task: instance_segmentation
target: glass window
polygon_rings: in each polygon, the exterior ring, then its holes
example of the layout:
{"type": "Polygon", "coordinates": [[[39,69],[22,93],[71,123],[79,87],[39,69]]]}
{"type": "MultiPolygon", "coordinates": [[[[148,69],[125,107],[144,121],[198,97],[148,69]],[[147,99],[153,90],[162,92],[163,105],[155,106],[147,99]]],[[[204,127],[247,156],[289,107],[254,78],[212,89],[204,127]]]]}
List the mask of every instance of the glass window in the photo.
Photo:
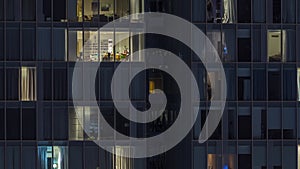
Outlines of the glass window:
{"type": "Polygon", "coordinates": [[[270,23],[281,23],[281,0],[267,0],[267,22],[270,23]]]}
{"type": "Polygon", "coordinates": [[[97,145],[91,144],[92,145],[88,144],[89,145],[85,145],[84,149],[85,157],[85,168],[89,168],[94,169],[100,168],[99,165],[99,147],[97,145]]]}
{"type": "MultiPolygon", "coordinates": [[[[265,49],[269,48],[267,46],[267,31],[265,27],[266,26],[260,25],[254,25],[252,31],[252,48],[253,58],[253,62],[267,62],[267,50],[265,49]]],[[[260,1],[262,0],[258,0],[260,1]]]]}
{"type": "MultiPolygon", "coordinates": [[[[2,24],[0,24],[0,59],[1,61],[4,60],[4,28],[2,24]]],[[[0,9],[1,8],[1,4],[0,5],[0,9]]],[[[0,3],[1,3],[1,0],[0,1],[0,3]]]]}
{"type": "MultiPolygon", "coordinates": [[[[272,105],[269,105],[267,116],[268,116],[268,122],[267,120],[268,130],[268,138],[271,139],[280,139],[282,138],[281,121],[282,121],[281,108],[274,105],[277,103],[273,103],[272,105]]],[[[278,103],[277,104],[278,106],[278,103]]]]}
{"type": "Polygon", "coordinates": [[[24,101],[35,101],[36,99],[36,68],[34,67],[22,67],[21,70],[20,81],[21,79],[21,100],[24,101]]]}
{"type": "Polygon", "coordinates": [[[36,109],[34,108],[23,108],[22,111],[22,139],[25,140],[35,140],[36,138],[36,109]]]}
{"type": "Polygon", "coordinates": [[[38,15],[37,14],[38,21],[42,22],[45,21],[51,21],[52,19],[52,4],[51,0],[39,0],[41,1],[37,1],[38,5],[37,11],[38,15]]]}
{"type": "MultiPolygon", "coordinates": [[[[268,168],[272,168],[277,169],[278,167],[278,169],[282,168],[282,142],[276,141],[272,141],[268,142],[268,168]]],[[[290,154],[289,156],[291,156],[290,154]]]]}
{"type": "Polygon", "coordinates": [[[53,87],[54,91],[53,91],[54,96],[54,100],[66,100],[67,98],[67,92],[68,94],[67,85],[68,80],[67,78],[67,74],[66,65],[64,64],[62,65],[55,65],[55,67],[53,71],[53,87]]]}
{"type": "Polygon", "coordinates": [[[66,107],[62,106],[55,106],[53,109],[53,129],[54,139],[57,140],[67,140],[68,138],[68,109],[66,107]]]}
{"type": "Polygon", "coordinates": [[[239,142],[238,149],[238,168],[249,169],[253,168],[252,167],[252,160],[251,147],[251,143],[247,142],[239,142]]]}
{"type": "Polygon", "coordinates": [[[283,1],[282,2],[282,22],[285,23],[295,23],[296,19],[296,0],[285,0],[283,1]]]}
{"type": "MultiPolygon", "coordinates": [[[[67,52],[67,33],[66,29],[60,28],[54,28],[53,31],[53,42],[56,42],[51,44],[53,44],[53,60],[56,61],[64,61],[66,60],[67,52]]],[[[62,0],[58,0],[56,1],[60,1],[62,0]]]]}
{"type": "Polygon", "coordinates": [[[241,62],[251,62],[251,30],[246,27],[242,29],[239,29],[237,33],[237,37],[238,55],[238,61],[241,62]]]}
{"type": "Polygon", "coordinates": [[[283,55],[286,55],[286,61],[289,62],[296,62],[296,30],[294,26],[283,26],[283,33],[285,30],[285,37],[283,37],[282,43],[286,45],[286,49],[283,49],[283,55]]]}
{"type": "Polygon", "coordinates": [[[38,113],[38,139],[41,140],[51,140],[52,138],[52,113],[51,104],[49,105],[43,104],[38,107],[39,108],[38,113]]]}
{"type": "MultiPolygon", "coordinates": [[[[20,60],[20,50],[16,50],[16,49],[20,49],[20,36],[19,25],[15,25],[11,27],[9,27],[7,28],[6,33],[6,60],[13,61],[20,60]]],[[[10,1],[8,2],[13,2],[11,1],[10,1]]]]}
{"type": "Polygon", "coordinates": [[[20,149],[20,145],[16,143],[12,143],[7,145],[5,157],[6,157],[5,162],[7,168],[12,169],[20,169],[21,165],[21,159],[20,161],[21,154],[20,149]]]}
{"type": "Polygon", "coordinates": [[[19,100],[19,69],[15,68],[7,68],[6,71],[6,99],[9,100],[19,100]]]}
{"type": "Polygon", "coordinates": [[[27,61],[34,61],[36,57],[35,53],[36,49],[36,33],[35,28],[23,28],[22,31],[22,60],[27,61]]]}
{"type": "MultiPolygon", "coordinates": [[[[36,43],[37,49],[37,60],[44,61],[50,61],[51,59],[51,40],[51,29],[49,28],[37,28],[37,45],[36,43]]],[[[56,41],[55,43],[57,43],[56,41]]]]}
{"type": "Polygon", "coordinates": [[[0,100],[4,100],[5,98],[5,87],[4,89],[5,85],[5,79],[4,74],[5,76],[4,70],[2,66],[0,66],[0,100]]]}
{"type": "Polygon", "coordinates": [[[194,147],[193,148],[193,169],[206,169],[207,167],[207,165],[206,164],[208,160],[206,160],[207,158],[206,151],[206,147],[204,146],[196,146],[194,147]]]}
{"type": "Polygon", "coordinates": [[[283,143],[283,147],[282,152],[283,150],[282,158],[283,162],[282,163],[282,168],[298,168],[296,167],[297,165],[297,146],[296,142],[288,141],[284,141],[283,143]]]}
{"type": "Polygon", "coordinates": [[[69,108],[69,140],[83,140],[84,138],[84,132],[82,122],[83,124],[83,111],[84,107],[77,107],[75,111],[75,108],[69,108]]]}
{"type": "Polygon", "coordinates": [[[300,68],[297,68],[297,83],[298,93],[297,98],[298,96],[298,101],[300,101],[300,68]]]}
{"type": "Polygon", "coordinates": [[[131,147],[127,146],[115,146],[114,149],[115,154],[119,154],[117,155],[115,155],[115,157],[113,161],[113,163],[116,168],[125,169],[129,169],[133,168],[134,162],[133,164],[133,160],[132,158],[124,157],[125,155],[130,157],[131,151],[133,151],[131,147]],[[119,155],[121,156],[118,156],[119,155]]]}
{"type": "Polygon", "coordinates": [[[68,0],[67,5],[68,3],[68,21],[71,22],[82,22],[83,18],[82,17],[83,13],[82,12],[82,0],[68,0]]]}
{"type": "Polygon", "coordinates": [[[36,167],[36,155],[37,157],[36,152],[37,152],[36,150],[36,146],[32,143],[25,143],[24,145],[23,143],[22,150],[22,168],[31,169],[35,169],[36,167]]]}
{"type": "Polygon", "coordinates": [[[276,66],[273,68],[272,69],[270,65],[268,73],[268,99],[273,101],[274,100],[281,100],[282,92],[281,94],[282,88],[281,82],[282,80],[280,69],[280,68],[276,66]]]}
{"type": "Polygon", "coordinates": [[[237,13],[238,18],[238,22],[241,23],[250,23],[251,21],[251,1],[249,0],[238,0],[237,3],[238,15],[237,13]]]}
{"type": "Polygon", "coordinates": [[[297,126],[296,125],[297,121],[296,114],[296,105],[291,103],[284,103],[283,112],[282,122],[283,128],[283,139],[295,139],[296,137],[297,126]]]}
{"type": "Polygon", "coordinates": [[[18,0],[6,0],[5,5],[6,3],[6,20],[11,21],[19,21],[20,19],[20,1],[18,0]]]}
{"type": "Polygon", "coordinates": [[[6,110],[6,138],[9,140],[20,140],[20,126],[21,122],[20,113],[20,109],[18,108],[14,108],[8,107],[6,110]]]}
{"type": "Polygon", "coordinates": [[[239,105],[238,112],[238,139],[251,139],[252,135],[252,125],[251,112],[250,107],[242,105],[239,105]]]}
{"type": "Polygon", "coordinates": [[[207,0],[207,22],[222,23],[234,23],[235,21],[236,15],[235,4],[235,0],[207,0]]]}
{"type": "Polygon", "coordinates": [[[52,74],[53,76],[51,65],[49,64],[44,64],[43,66],[42,73],[40,73],[39,78],[40,79],[39,82],[43,84],[39,85],[42,89],[39,89],[39,97],[43,100],[51,100],[52,98],[53,84],[53,79],[52,74]]]}
{"type": "Polygon", "coordinates": [[[4,143],[1,143],[0,146],[0,166],[1,168],[5,168],[5,154],[4,143]]]}
{"type": "Polygon", "coordinates": [[[78,142],[79,143],[70,143],[69,154],[70,152],[69,161],[69,167],[73,169],[83,169],[83,147],[82,143],[78,142]]]}
{"type": "Polygon", "coordinates": [[[62,169],[68,169],[68,150],[67,146],[38,146],[38,168],[41,169],[49,169],[53,168],[62,169]]]}
{"type": "Polygon", "coordinates": [[[253,159],[252,159],[253,161],[253,168],[261,169],[266,168],[267,168],[267,146],[265,142],[254,142],[253,145],[253,157],[252,155],[253,159]]]}
{"type": "Polygon", "coordinates": [[[221,51],[222,49],[222,55],[219,56],[222,56],[222,60],[226,62],[234,62],[236,57],[236,34],[235,27],[232,25],[223,25],[222,41],[223,45],[221,51]]]}
{"type": "MultiPolygon", "coordinates": [[[[4,140],[5,136],[5,113],[4,108],[1,104],[0,109],[0,140],[4,140]]],[[[0,167],[1,165],[1,152],[0,154],[0,167]]],[[[0,146],[0,151],[1,149],[1,144],[0,146]]]]}
{"type": "Polygon", "coordinates": [[[223,130],[224,134],[223,135],[224,139],[236,139],[237,137],[237,118],[236,105],[228,105],[224,112],[223,117],[223,130]]]}
{"type": "MultiPolygon", "coordinates": [[[[66,18],[67,12],[66,0],[52,0],[53,10],[53,21],[63,22],[66,21],[67,17],[66,18]]],[[[55,42],[57,42],[56,40],[55,42]]]]}
{"type": "Polygon", "coordinates": [[[35,5],[36,1],[34,0],[22,0],[22,20],[27,21],[33,21],[35,20],[36,4],[35,5]]]}
{"type": "Polygon", "coordinates": [[[254,108],[253,106],[252,113],[252,124],[253,130],[252,128],[253,134],[253,139],[266,139],[267,135],[267,112],[264,104],[256,104],[254,108]]]}
{"type": "Polygon", "coordinates": [[[297,93],[294,91],[297,91],[297,86],[296,88],[297,83],[296,81],[297,77],[295,67],[294,65],[284,65],[283,76],[283,100],[286,101],[295,101],[297,97],[297,93]]]}
{"type": "Polygon", "coordinates": [[[0,21],[3,21],[4,19],[4,0],[0,0],[0,21]]]}
{"type": "Polygon", "coordinates": [[[237,159],[236,142],[226,142],[228,141],[224,142],[223,147],[223,166],[222,164],[223,169],[237,169],[236,165],[237,159]]]}
{"type": "Polygon", "coordinates": [[[250,100],[251,98],[251,79],[250,66],[248,65],[241,65],[239,69],[238,67],[238,99],[241,100],[250,100]]]}
{"type": "Polygon", "coordinates": [[[252,0],[252,8],[253,22],[258,23],[262,23],[266,22],[266,0],[252,0]]]}
{"type": "MultiPolygon", "coordinates": [[[[208,1],[207,0],[208,4],[206,4],[206,0],[193,0],[192,3],[192,20],[195,22],[204,22],[206,21],[206,9],[207,11],[208,12],[212,12],[212,9],[211,8],[213,7],[211,3],[208,1]]],[[[208,14],[210,13],[207,13],[208,14]]]]}
{"type": "Polygon", "coordinates": [[[267,91],[266,90],[266,68],[264,64],[260,64],[262,65],[254,65],[253,76],[253,96],[255,101],[262,101],[266,100],[267,91]]]}
{"type": "Polygon", "coordinates": [[[222,151],[222,147],[221,142],[210,142],[208,143],[207,158],[207,167],[208,169],[215,168],[222,168],[222,156],[221,158],[222,151]]]}
{"type": "Polygon", "coordinates": [[[286,60],[286,31],[284,30],[268,30],[268,40],[267,38],[268,44],[268,61],[271,62],[285,62],[286,60]]]}

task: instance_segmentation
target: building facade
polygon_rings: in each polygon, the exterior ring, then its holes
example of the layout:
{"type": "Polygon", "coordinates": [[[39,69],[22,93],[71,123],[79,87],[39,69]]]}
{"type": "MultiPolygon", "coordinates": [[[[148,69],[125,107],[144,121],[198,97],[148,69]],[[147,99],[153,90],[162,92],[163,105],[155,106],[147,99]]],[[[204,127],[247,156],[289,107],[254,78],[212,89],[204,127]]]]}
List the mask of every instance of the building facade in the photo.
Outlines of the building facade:
{"type": "MultiPolygon", "coordinates": [[[[0,169],[131,169],[135,168],[164,169],[252,169],[300,169],[300,111],[298,107],[300,99],[300,30],[300,1],[296,0],[0,0],[0,169]],[[151,158],[135,159],[115,156],[97,146],[93,141],[100,137],[110,139],[111,135],[101,128],[96,108],[92,106],[79,107],[76,114],[72,100],[90,99],[92,92],[96,92],[97,101],[107,122],[121,133],[134,137],[150,137],[166,131],[176,119],[179,110],[180,96],[179,88],[173,78],[166,73],[158,70],[148,70],[141,73],[132,81],[129,92],[132,103],[139,111],[149,108],[148,97],[156,88],[164,90],[168,99],[166,110],[160,118],[144,125],[131,122],[123,117],[114,106],[110,91],[111,78],[120,61],[143,63],[143,57],[133,58],[129,55],[144,48],[158,47],[172,52],[182,58],[192,71],[199,85],[200,95],[195,101],[200,103],[197,119],[192,131],[175,147],[163,154],[151,158]],[[222,120],[211,138],[203,144],[198,144],[198,137],[207,115],[212,96],[211,89],[219,82],[220,74],[212,72],[207,73],[201,61],[197,60],[194,53],[186,46],[171,38],[158,35],[145,35],[133,36],[120,42],[116,46],[112,46],[112,42],[132,33],[130,29],[108,29],[101,32],[97,31],[107,23],[134,13],[141,12],[164,12],[181,17],[193,23],[206,34],[216,49],[223,63],[227,82],[227,101],[222,120]],[[95,91],[84,93],[76,98],[72,97],[72,77],[76,61],[80,62],[83,70],[96,66],[95,62],[101,62],[101,68],[98,72],[95,91]],[[99,38],[86,43],[96,32],[99,38]],[[90,126],[85,131],[82,126],[90,126]]],[[[76,84],[79,90],[90,86],[93,82],[83,80],[82,83],[76,84]]],[[[143,33],[143,21],[136,18],[128,18],[133,24],[140,25],[143,33]]],[[[113,151],[122,152],[130,147],[112,147],[113,151]]]]}

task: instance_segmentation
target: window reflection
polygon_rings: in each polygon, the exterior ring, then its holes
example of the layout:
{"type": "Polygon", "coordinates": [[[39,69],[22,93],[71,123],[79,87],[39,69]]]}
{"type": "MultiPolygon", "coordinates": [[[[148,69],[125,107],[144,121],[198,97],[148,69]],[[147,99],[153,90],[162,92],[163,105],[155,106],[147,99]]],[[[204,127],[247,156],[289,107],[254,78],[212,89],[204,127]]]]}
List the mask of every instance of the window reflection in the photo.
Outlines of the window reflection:
{"type": "Polygon", "coordinates": [[[66,146],[38,146],[38,165],[40,169],[68,169],[68,150],[66,146]]]}
{"type": "Polygon", "coordinates": [[[208,22],[221,23],[233,23],[235,20],[235,9],[234,0],[207,0],[207,20],[208,22]]]}

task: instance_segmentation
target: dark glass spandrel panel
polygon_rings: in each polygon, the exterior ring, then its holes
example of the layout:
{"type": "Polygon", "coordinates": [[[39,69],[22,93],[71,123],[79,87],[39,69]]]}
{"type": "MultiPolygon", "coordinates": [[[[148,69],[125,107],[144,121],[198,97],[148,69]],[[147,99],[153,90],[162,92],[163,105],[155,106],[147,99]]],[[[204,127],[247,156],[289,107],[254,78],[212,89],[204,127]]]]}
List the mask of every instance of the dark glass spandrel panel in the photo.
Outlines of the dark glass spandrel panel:
{"type": "Polygon", "coordinates": [[[66,38],[67,34],[65,29],[58,28],[54,28],[53,31],[53,42],[56,42],[54,43],[53,44],[53,60],[56,61],[65,61],[66,57],[66,49],[67,45],[66,38]]]}
{"type": "MultiPolygon", "coordinates": [[[[283,0],[282,3],[282,22],[285,23],[295,23],[296,19],[296,0],[283,0]]],[[[298,2],[299,4],[299,1],[298,2]]]]}
{"type": "Polygon", "coordinates": [[[34,108],[23,108],[22,111],[22,139],[25,140],[35,140],[36,138],[36,109],[34,108]]]}
{"type": "Polygon", "coordinates": [[[6,99],[9,100],[19,100],[19,69],[13,68],[8,68],[6,71],[6,99]]]}
{"type": "Polygon", "coordinates": [[[68,136],[68,109],[65,107],[60,106],[58,107],[54,107],[53,112],[53,118],[56,120],[53,120],[53,127],[54,139],[57,140],[67,140],[68,136]]]}
{"type": "Polygon", "coordinates": [[[43,86],[43,90],[42,88],[43,94],[43,99],[46,100],[51,100],[52,98],[52,69],[50,68],[44,68],[42,73],[43,77],[42,75],[43,82],[42,80],[43,86]]]}
{"type": "Polygon", "coordinates": [[[9,21],[19,21],[20,19],[20,2],[21,4],[20,0],[6,0],[5,4],[7,5],[5,5],[6,11],[6,20],[9,21]]]}
{"type": "Polygon", "coordinates": [[[13,61],[21,60],[20,59],[20,33],[18,25],[17,27],[8,27],[6,31],[6,60],[13,61]]]}
{"type": "Polygon", "coordinates": [[[22,31],[22,60],[27,61],[34,61],[36,56],[35,54],[36,48],[36,32],[34,28],[24,28],[22,31]]]}
{"type": "Polygon", "coordinates": [[[8,147],[7,145],[5,157],[6,157],[5,161],[6,163],[6,168],[11,169],[20,169],[21,165],[21,163],[20,156],[21,158],[20,146],[18,145],[9,145],[8,147]]]}
{"type": "Polygon", "coordinates": [[[6,111],[6,136],[8,140],[19,140],[20,138],[20,124],[21,120],[20,115],[20,109],[16,108],[7,108],[6,111]]]}
{"type": "Polygon", "coordinates": [[[206,4],[206,0],[193,0],[192,3],[192,21],[195,22],[205,22],[206,20],[206,10],[208,15],[210,11],[211,13],[212,11],[210,10],[212,10],[211,6],[210,6],[206,4]]]}
{"type": "Polygon", "coordinates": [[[38,28],[37,31],[37,59],[41,61],[50,61],[51,59],[51,29],[49,28],[38,28]]]}
{"type": "Polygon", "coordinates": [[[22,150],[22,168],[25,169],[36,169],[36,157],[37,157],[36,153],[37,151],[35,146],[33,145],[31,146],[27,145],[23,145],[22,150]]]}
{"type": "Polygon", "coordinates": [[[253,22],[256,23],[265,23],[266,21],[266,0],[252,0],[252,10],[253,22]]]}
{"type": "Polygon", "coordinates": [[[33,21],[35,20],[36,6],[36,0],[22,0],[22,20],[25,21],[33,21]]]}

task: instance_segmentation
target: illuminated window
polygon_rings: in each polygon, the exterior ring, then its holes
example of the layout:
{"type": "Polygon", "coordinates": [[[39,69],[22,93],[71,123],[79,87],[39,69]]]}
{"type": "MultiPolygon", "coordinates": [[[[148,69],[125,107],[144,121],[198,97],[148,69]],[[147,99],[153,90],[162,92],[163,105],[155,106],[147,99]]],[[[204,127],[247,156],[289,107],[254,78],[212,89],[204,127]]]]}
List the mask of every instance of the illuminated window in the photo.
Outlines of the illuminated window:
{"type": "Polygon", "coordinates": [[[276,30],[269,30],[268,33],[268,40],[267,38],[268,44],[268,61],[271,62],[285,62],[286,58],[286,31],[276,30]]]}
{"type": "Polygon", "coordinates": [[[116,146],[114,149],[116,155],[113,162],[113,165],[115,169],[129,169],[133,168],[133,162],[131,158],[125,157],[123,156],[130,156],[132,149],[130,147],[122,146],[123,147],[119,146],[116,146]]]}
{"type": "Polygon", "coordinates": [[[21,83],[21,100],[24,101],[35,101],[36,99],[36,68],[34,67],[22,67],[21,70],[21,79],[20,77],[21,83]]]}

